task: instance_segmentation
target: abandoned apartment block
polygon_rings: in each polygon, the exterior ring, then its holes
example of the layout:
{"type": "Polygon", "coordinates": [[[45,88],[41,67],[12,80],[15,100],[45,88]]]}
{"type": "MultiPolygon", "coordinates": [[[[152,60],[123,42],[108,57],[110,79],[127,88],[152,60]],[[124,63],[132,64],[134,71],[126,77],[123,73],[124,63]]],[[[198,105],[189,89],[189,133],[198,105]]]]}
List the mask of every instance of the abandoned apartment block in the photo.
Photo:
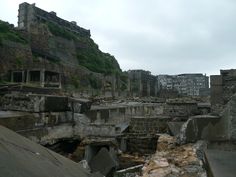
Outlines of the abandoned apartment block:
{"type": "Polygon", "coordinates": [[[37,70],[27,70],[11,71],[11,82],[16,83],[23,83],[38,86],[42,87],[46,87],[61,88],[61,74],[57,72],[53,71],[48,71],[43,69],[37,70]]]}

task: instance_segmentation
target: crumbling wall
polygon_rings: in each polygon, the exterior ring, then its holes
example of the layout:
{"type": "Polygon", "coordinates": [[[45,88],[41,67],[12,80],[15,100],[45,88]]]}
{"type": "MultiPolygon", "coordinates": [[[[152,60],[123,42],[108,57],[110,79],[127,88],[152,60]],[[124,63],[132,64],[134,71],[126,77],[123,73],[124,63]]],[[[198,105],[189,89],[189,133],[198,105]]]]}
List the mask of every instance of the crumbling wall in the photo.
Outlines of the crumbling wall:
{"type": "Polygon", "coordinates": [[[152,136],[140,136],[138,137],[134,136],[132,137],[127,138],[126,142],[127,144],[127,148],[126,150],[131,153],[150,154],[151,154],[155,153],[156,149],[156,145],[158,137],[152,136]]]}
{"type": "Polygon", "coordinates": [[[222,114],[222,119],[224,119],[225,120],[224,125],[225,126],[227,127],[227,131],[226,133],[228,134],[226,134],[228,138],[230,141],[234,141],[235,143],[236,139],[236,94],[234,94],[231,98],[227,105],[222,114]]]}
{"type": "Polygon", "coordinates": [[[192,117],[182,126],[181,131],[178,138],[178,142],[181,144],[188,142],[194,142],[200,139],[202,139],[210,141],[228,141],[235,142],[236,140],[236,95],[233,95],[230,100],[227,104],[222,112],[220,117],[207,115],[203,116],[198,116],[192,117]]]}
{"type": "Polygon", "coordinates": [[[211,76],[211,103],[213,112],[217,113],[219,114],[222,110],[224,105],[226,105],[231,98],[231,96],[235,94],[236,92],[236,70],[234,69],[230,69],[232,70],[221,70],[221,75],[215,75],[211,76]]]}
{"type": "Polygon", "coordinates": [[[144,134],[151,134],[162,133],[166,133],[167,131],[167,122],[171,120],[169,118],[161,117],[132,117],[130,122],[129,131],[129,132],[133,133],[144,134]]]}
{"type": "Polygon", "coordinates": [[[166,103],[164,107],[164,114],[170,116],[172,118],[177,118],[186,119],[190,116],[191,116],[195,115],[199,113],[197,105],[197,103],[185,103],[183,99],[182,102],[173,103],[169,102],[166,103]]]}

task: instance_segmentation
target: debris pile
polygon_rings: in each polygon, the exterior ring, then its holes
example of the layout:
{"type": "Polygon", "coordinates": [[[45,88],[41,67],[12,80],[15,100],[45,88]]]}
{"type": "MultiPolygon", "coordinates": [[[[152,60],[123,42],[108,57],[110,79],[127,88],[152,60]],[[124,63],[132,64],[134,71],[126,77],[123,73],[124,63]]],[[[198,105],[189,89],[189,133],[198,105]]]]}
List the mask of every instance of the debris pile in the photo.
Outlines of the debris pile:
{"type": "Polygon", "coordinates": [[[196,150],[194,145],[192,144],[188,144],[180,146],[176,146],[176,139],[173,137],[164,134],[159,137],[157,148],[157,151],[152,157],[144,166],[142,170],[143,177],[198,177],[206,177],[206,174],[202,161],[197,158],[196,150]]]}

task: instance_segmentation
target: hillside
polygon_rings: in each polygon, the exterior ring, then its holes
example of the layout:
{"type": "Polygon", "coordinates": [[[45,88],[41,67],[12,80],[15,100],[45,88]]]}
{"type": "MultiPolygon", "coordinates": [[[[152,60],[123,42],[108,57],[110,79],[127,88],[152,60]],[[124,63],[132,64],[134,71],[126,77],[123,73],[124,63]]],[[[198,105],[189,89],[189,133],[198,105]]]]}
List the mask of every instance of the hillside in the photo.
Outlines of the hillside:
{"type": "MultiPolygon", "coordinates": [[[[12,25],[6,22],[0,21],[0,82],[10,81],[10,75],[9,71],[14,70],[21,70],[43,68],[51,70],[53,68],[63,73],[63,83],[66,87],[71,85],[77,89],[91,88],[96,89],[101,89],[104,78],[103,76],[116,75],[122,72],[117,61],[112,55],[103,52],[99,50],[98,46],[90,37],[85,35],[75,34],[53,23],[43,23],[32,25],[30,31],[22,30],[16,28],[12,25]]],[[[111,77],[109,80],[109,85],[111,85],[111,77]]]]}
{"type": "Polygon", "coordinates": [[[27,46],[32,49],[32,55],[37,57],[38,56],[45,56],[45,54],[50,55],[48,58],[61,64],[64,65],[68,64],[72,66],[80,65],[85,67],[91,71],[104,74],[108,74],[117,73],[121,72],[119,65],[116,59],[111,55],[103,52],[99,50],[98,46],[90,37],[77,35],[71,32],[66,30],[55,24],[51,23],[45,23],[32,27],[32,31],[29,33],[22,31],[17,30],[11,25],[6,22],[0,21],[0,46],[3,47],[3,43],[7,41],[14,42],[18,44],[27,46]]]}

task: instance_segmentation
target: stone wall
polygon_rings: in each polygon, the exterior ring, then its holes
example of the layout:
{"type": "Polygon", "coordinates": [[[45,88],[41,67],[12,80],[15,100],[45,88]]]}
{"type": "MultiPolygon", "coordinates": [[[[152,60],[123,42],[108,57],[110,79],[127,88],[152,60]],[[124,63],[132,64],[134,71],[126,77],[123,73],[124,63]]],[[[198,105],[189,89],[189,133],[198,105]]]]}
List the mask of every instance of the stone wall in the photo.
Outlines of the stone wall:
{"type": "Polygon", "coordinates": [[[222,119],[225,120],[223,125],[221,126],[225,125],[223,126],[227,127],[227,134],[226,134],[229,140],[232,141],[236,142],[236,94],[234,94],[231,98],[227,105],[222,114],[222,119]]]}
{"type": "Polygon", "coordinates": [[[181,102],[175,103],[167,102],[164,107],[164,111],[165,115],[172,117],[170,118],[175,118],[186,119],[190,116],[197,115],[199,113],[197,103],[193,102],[194,103],[189,103],[181,102]]]}
{"type": "Polygon", "coordinates": [[[123,103],[125,104],[112,105],[108,106],[92,106],[91,110],[86,113],[86,114],[93,123],[107,123],[116,124],[129,121],[131,117],[138,116],[152,116],[159,115],[163,114],[163,104],[161,103],[135,103],[127,104],[123,103]]]}
{"type": "Polygon", "coordinates": [[[2,44],[2,46],[0,46],[0,80],[2,75],[5,81],[8,81],[10,79],[7,76],[9,70],[19,70],[23,68],[27,65],[28,62],[32,61],[32,56],[30,46],[14,42],[8,41],[3,41],[2,44]]]}
{"type": "Polygon", "coordinates": [[[127,142],[127,151],[131,153],[139,153],[143,155],[146,154],[152,154],[156,152],[156,146],[158,138],[156,137],[150,137],[145,136],[141,137],[130,137],[128,138],[126,144],[127,142]]]}
{"type": "Polygon", "coordinates": [[[236,93],[236,70],[234,69],[230,69],[232,70],[221,70],[221,75],[217,75],[211,76],[211,103],[213,107],[217,107],[214,109],[218,109],[219,105],[225,105],[230,99],[232,95],[236,93]],[[218,104],[218,108],[217,106],[218,104]]]}
{"type": "Polygon", "coordinates": [[[151,134],[162,133],[166,133],[168,130],[167,122],[171,120],[169,118],[161,117],[132,117],[130,122],[129,131],[130,133],[145,134],[151,134]]]}
{"type": "Polygon", "coordinates": [[[222,86],[223,86],[222,90],[223,90],[222,94],[223,98],[223,104],[226,104],[230,99],[232,95],[236,93],[236,69],[232,69],[230,70],[221,70],[222,82],[222,86]]]}
{"type": "Polygon", "coordinates": [[[218,104],[223,104],[223,100],[222,93],[223,92],[222,88],[223,90],[222,83],[223,85],[222,80],[222,76],[220,75],[212,75],[211,77],[210,75],[211,85],[211,105],[214,106],[218,104]]]}

